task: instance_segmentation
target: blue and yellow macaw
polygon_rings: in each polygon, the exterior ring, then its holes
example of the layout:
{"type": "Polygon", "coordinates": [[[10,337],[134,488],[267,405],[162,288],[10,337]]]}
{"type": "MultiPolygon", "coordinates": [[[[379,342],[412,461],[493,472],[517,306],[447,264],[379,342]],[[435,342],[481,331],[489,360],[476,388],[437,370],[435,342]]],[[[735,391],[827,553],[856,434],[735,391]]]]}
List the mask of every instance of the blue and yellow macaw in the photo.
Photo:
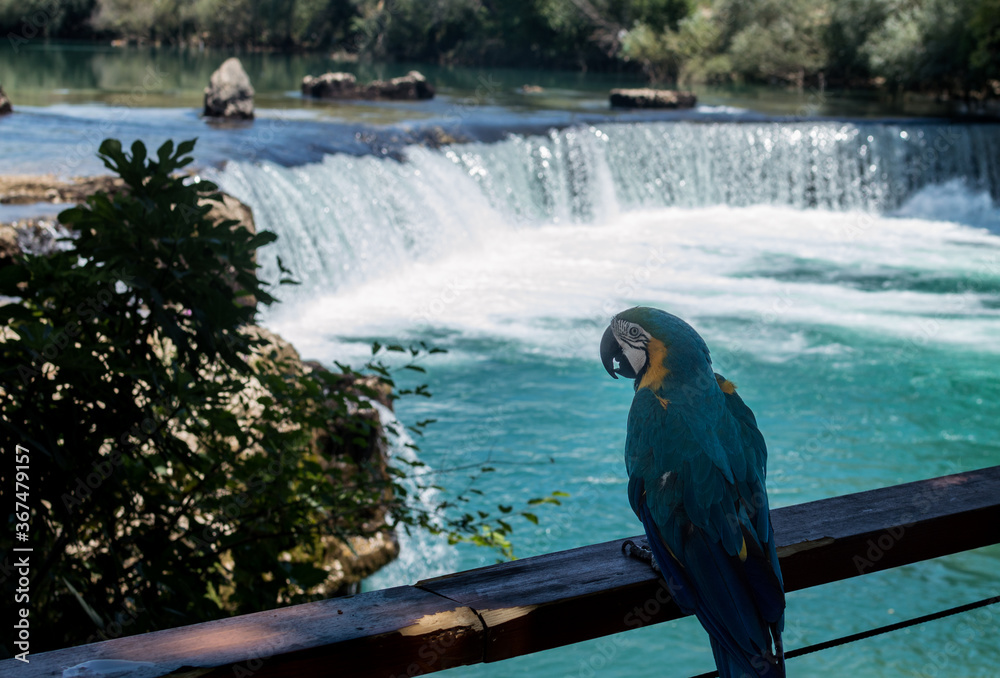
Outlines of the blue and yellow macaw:
{"type": "Polygon", "coordinates": [[[737,394],[733,384],[713,371],[707,345],[693,328],[678,317],[654,308],[634,307],[615,315],[601,341],[601,359],[610,376],[634,379],[635,393],[628,418],[625,454],[630,505],[644,526],[651,553],[682,612],[696,615],[708,633],[721,678],[785,677],[781,634],[784,623],[784,592],[765,490],[766,446],[753,414],[737,394]]]}

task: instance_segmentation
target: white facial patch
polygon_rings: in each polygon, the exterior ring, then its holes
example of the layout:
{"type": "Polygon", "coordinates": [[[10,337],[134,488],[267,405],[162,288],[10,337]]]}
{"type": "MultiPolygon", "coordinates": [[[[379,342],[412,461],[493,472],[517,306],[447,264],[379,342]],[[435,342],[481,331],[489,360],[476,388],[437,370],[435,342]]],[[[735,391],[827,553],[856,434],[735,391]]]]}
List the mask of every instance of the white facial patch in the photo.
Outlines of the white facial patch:
{"type": "Polygon", "coordinates": [[[646,352],[644,349],[633,347],[626,343],[619,342],[622,348],[623,353],[628,360],[634,372],[638,374],[645,365],[646,359],[646,352]]]}

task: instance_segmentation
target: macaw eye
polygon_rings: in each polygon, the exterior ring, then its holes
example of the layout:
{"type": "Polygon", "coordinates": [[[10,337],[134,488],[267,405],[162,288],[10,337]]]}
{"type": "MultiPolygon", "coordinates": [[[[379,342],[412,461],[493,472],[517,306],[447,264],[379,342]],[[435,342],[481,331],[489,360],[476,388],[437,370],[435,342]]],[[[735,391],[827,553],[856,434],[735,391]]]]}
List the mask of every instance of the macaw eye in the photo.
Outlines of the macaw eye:
{"type": "Polygon", "coordinates": [[[640,331],[638,327],[633,325],[628,329],[628,333],[629,337],[634,338],[638,338],[640,335],[640,331]]]}

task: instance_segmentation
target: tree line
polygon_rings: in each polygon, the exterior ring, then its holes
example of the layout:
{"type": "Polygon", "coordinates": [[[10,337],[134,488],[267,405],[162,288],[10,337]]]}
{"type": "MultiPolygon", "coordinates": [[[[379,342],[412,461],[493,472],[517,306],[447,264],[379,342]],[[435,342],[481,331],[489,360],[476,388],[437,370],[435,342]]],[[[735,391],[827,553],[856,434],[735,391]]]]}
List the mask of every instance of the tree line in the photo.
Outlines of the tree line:
{"type": "Polygon", "coordinates": [[[550,67],[595,70],[641,70],[654,82],[731,82],[824,83],[839,86],[878,86],[935,91],[965,96],[1000,96],[1000,0],[156,0],[0,0],[0,30],[12,41],[36,35],[52,38],[90,39],[251,49],[327,50],[342,56],[461,65],[550,67]]]}

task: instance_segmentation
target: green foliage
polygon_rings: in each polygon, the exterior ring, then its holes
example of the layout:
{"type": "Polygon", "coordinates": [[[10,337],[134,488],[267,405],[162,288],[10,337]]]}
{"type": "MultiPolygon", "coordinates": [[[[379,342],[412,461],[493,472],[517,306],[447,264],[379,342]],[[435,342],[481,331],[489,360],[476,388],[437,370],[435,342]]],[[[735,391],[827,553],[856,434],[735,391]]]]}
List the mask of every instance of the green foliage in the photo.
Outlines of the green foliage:
{"type": "MultiPolygon", "coordinates": [[[[974,47],[970,59],[974,80],[974,84],[979,85],[991,81],[995,82],[1000,79],[1000,0],[982,0],[974,10],[969,21],[969,28],[974,41],[974,47]]],[[[998,90],[1000,86],[993,84],[991,89],[998,90]]]]}
{"type": "Polygon", "coordinates": [[[669,29],[659,33],[652,27],[640,22],[631,30],[626,33],[622,42],[621,53],[625,59],[635,61],[641,64],[644,71],[652,82],[677,81],[683,56],[678,47],[676,38],[677,34],[669,29]]]}
{"type": "Polygon", "coordinates": [[[640,22],[624,36],[621,52],[624,58],[640,63],[652,82],[682,82],[718,80],[727,78],[733,70],[728,56],[721,50],[724,27],[708,10],[696,12],[678,21],[675,27],[664,28],[659,34],[649,25],[640,22]]]}
{"type": "Polygon", "coordinates": [[[85,38],[92,37],[92,31],[89,25],[89,18],[95,10],[97,0],[0,0],[0,30],[8,43],[15,47],[39,36],[46,38],[70,37],[85,38]]]}
{"type": "MultiPolygon", "coordinates": [[[[828,18],[825,3],[818,0],[758,0],[748,3],[741,3],[739,9],[742,19],[729,44],[728,53],[734,70],[751,80],[781,80],[800,83],[807,74],[814,74],[823,68],[826,62],[823,37],[828,18]]],[[[730,12],[735,16],[738,11],[734,9],[730,12]]]]}
{"type": "Polygon", "coordinates": [[[908,87],[924,87],[959,91],[963,89],[962,77],[969,65],[973,47],[971,36],[967,28],[974,14],[975,0],[925,0],[916,3],[895,7],[880,28],[872,32],[862,50],[868,57],[872,72],[885,78],[891,83],[908,87]]]}
{"type": "Polygon", "coordinates": [[[894,86],[966,95],[973,91],[1000,93],[1000,57],[1000,4],[993,0],[753,0],[703,0],[692,7],[690,14],[661,29],[651,22],[638,21],[625,34],[618,56],[639,63],[652,81],[704,81],[735,80],[803,84],[820,80],[851,85],[885,82],[894,86]]]}
{"type": "Polygon", "coordinates": [[[831,3],[830,21],[824,39],[828,56],[826,67],[833,78],[849,84],[862,81],[870,77],[869,59],[864,51],[864,47],[873,31],[878,30],[885,22],[892,8],[892,0],[838,0],[831,3]]]}
{"type": "MultiPolygon", "coordinates": [[[[305,601],[330,593],[325,565],[334,538],[370,535],[394,526],[421,527],[510,553],[509,525],[482,515],[448,518],[448,501],[432,507],[411,504],[406,497],[423,482],[418,463],[398,459],[386,465],[377,450],[381,428],[368,402],[382,397],[429,396],[426,385],[398,390],[377,346],[369,369],[381,379],[368,379],[344,366],[340,374],[305,368],[253,326],[257,305],[275,301],[257,275],[256,251],[276,239],[270,232],[252,233],[236,222],[213,220],[209,210],[221,198],[214,184],[181,176],[196,142],[166,143],[151,157],[139,141],[127,153],[116,140],[102,142],[99,156],[127,185],[115,195],[99,193],[59,217],[77,232],[66,250],[50,256],[32,256],[0,269],[0,294],[11,299],[0,306],[0,442],[6,451],[18,444],[30,449],[31,545],[37,555],[32,568],[32,623],[47,632],[35,640],[41,650],[126,632],[135,633],[305,601]]],[[[404,356],[403,368],[422,373],[418,360],[436,348],[388,346],[383,351],[404,356]]],[[[5,529],[0,548],[9,554],[13,531],[5,529]]],[[[3,596],[12,601],[16,579],[5,580],[3,596]]],[[[419,435],[430,420],[409,427],[419,435]]]]}

